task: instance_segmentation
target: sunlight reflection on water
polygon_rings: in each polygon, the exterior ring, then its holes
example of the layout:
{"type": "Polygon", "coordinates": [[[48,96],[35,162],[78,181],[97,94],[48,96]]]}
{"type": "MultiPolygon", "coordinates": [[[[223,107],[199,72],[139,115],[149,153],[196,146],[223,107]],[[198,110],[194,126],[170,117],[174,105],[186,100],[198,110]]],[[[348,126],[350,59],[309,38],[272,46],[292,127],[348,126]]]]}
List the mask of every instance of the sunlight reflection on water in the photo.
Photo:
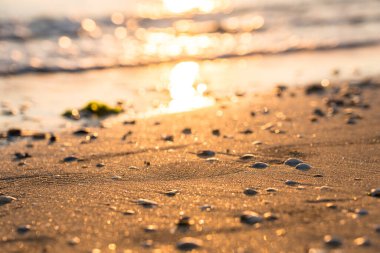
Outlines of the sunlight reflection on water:
{"type": "Polygon", "coordinates": [[[189,110],[202,107],[210,106],[214,104],[214,100],[204,95],[207,89],[207,85],[199,81],[200,79],[200,71],[199,64],[195,62],[181,62],[174,66],[174,67],[171,71],[170,76],[169,89],[172,100],[170,102],[168,108],[170,112],[176,112],[189,110]]]}

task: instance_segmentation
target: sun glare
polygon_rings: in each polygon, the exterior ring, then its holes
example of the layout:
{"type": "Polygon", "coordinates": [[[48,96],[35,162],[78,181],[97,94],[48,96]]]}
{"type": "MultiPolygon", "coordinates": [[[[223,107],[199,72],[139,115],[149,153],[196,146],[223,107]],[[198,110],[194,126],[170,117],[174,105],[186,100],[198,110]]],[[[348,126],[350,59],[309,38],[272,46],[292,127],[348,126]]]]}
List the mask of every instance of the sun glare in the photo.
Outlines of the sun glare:
{"type": "Polygon", "coordinates": [[[213,104],[213,99],[203,96],[207,89],[207,85],[199,82],[200,77],[199,73],[200,71],[199,64],[195,62],[181,62],[176,65],[171,71],[170,78],[169,89],[172,100],[170,103],[169,108],[172,111],[180,111],[209,106],[213,104]]]}
{"type": "Polygon", "coordinates": [[[216,8],[214,0],[163,0],[164,5],[167,10],[173,13],[179,14],[180,13],[184,13],[196,10],[207,13],[212,11],[216,8]]]}

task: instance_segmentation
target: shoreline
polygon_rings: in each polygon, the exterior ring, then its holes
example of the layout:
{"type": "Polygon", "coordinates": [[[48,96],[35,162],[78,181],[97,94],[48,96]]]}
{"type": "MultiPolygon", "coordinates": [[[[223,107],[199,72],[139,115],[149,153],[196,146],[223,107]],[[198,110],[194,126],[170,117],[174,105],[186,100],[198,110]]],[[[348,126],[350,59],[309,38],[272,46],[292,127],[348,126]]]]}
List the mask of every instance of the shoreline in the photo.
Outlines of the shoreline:
{"type": "Polygon", "coordinates": [[[194,111],[153,117],[139,120],[133,125],[114,126],[110,129],[92,129],[80,136],[68,132],[60,134],[56,142],[22,140],[1,148],[0,193],[14,198],[8,203],[0,205],[0,251],[12,252],[176,252],[184,245],[180,238],[193,237],[184,247],[199,246],[199,252],[331,252],[333,246],[346,252],[377,252],[380,246],[379,228],[380,214],[378,210],[379,198],[368,196],[368,192],[379,187],[380,114],[379,80],[348,86],[344,84],[326,88],[319,86],[279,88],[274,93],[248,94],[235,104],[219,105],[194,111]],[[312,167],[308,170],[296,169],[283,163],[289,158],[298,158],[312,167]],[[368,237],[370,246],[359,246],[359,237],[368,237]],[[19,159],[13,155],[17,152],[32,156],[19,159]],[[336,236],[335,243],[327,239],[326,235],[336,236]],[[89,134],[97,132],[97,138],[86,138],[89,134]],[[203,149],[213,151],[200,153],[203,149]],[[243,154],[253,154],[243,158],[243,154]]]}

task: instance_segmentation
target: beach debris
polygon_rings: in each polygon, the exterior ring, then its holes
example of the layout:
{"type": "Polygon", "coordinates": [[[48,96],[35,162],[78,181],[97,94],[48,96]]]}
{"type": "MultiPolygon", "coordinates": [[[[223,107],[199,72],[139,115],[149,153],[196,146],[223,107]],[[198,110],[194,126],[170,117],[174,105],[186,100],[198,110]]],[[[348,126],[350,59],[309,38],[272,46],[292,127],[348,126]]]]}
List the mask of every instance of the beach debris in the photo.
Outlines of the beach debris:
{"type": "Polygon", "coordinates": [[[200,207],[201,211],[208,211],[208,212],[212,210],[213,208],[214,210],[214,206],[208,204],[204,204],[206,205],[203,205],[200,207]]]}
{"type": "Polygon", "coordinates": [[[4,195],[0,195],[0,206],[3,205],[8,204],[15,200],[17,200],[17,199],[11,196],[4,195]]]}
{"type": "Polygon", "coordinates": [[[94,116],[99,117],[106,117],[108,116],[122,113],[124,111],[123,107],[120,103],[113,107],[106,104],[102,102],[96,101],[90,101],[90,102],[80,109],[71,109],[66,111],[61,115],[69,119],[78,120],[82,118],[89,118],[94,116]]]}
{"type": "Polygon", "coordinates": [[[74,156],[67,156],[69,157],[65,157],[63,160],[63,162],[67,163],[72,162],[79,161],[80,159],[78,157],[74,156]]]}
{"type": "Polygon", "coordinates": [[[174,142],[174,136],[172,135],[162,135],[161,138],[163,141],[172,142],[174,142]]]}
{"type": "Polygon", "coordinates": [[[359,237],[355,239],[354,238],[354,243],[357,247],[358,246],[366,247],[371,245],[371,242],[369,238],[362,236],[364,237],[359,237]]]}
{"type": "Polygon", "coordinates": [[[29,225],[22,225],[18,227],[17,228],[17,233],[22,234],[24,234],[30,231],[31,230],[31,226],[29,225]]]}
{"type": "Polygon", "coordinates": [[[80,238],[78,237],[74,237],[69,240],[67,242],[68,245],[73,246],[78,245],[80,242],[80,238]]]}
{"type": "Polygon", "coordinates": [[[127,210],[123,212],[123,215],[127,216],[134,215],[136,212],[133,210],[127,210]]]}
{"type": "Polygon", "coordinates": [[[299,164],[295,167],[298,171],[299,170],[306,171],[311,169],[312,168],[309,164],[303,163],[301,163],[299,164]]]}
{"type": "Polygon", "coordinates": [[[258,213],[250,211],[245,211],[241,214],[240,219],[241,223],[243,223],[251,225],[262,222],[263,219],[258,213]]]}
{"type": "Polygon", "coordinates": [[[275,214],[271,212],[267,212],[263,214],[264,219],[269,221],[273,221],[278,219],[278,216],[275,214]]]}
{"type": "Polygon", "coordinates": [[[369,193],[369,196],[373,197],[380,198],[380,188],[375,188],[377,189],[371,189],[369,193]]]}
{"type": "Polygon", "coordinates": [[[169,190],[163,193],[165,195],[169,197],[173,197],[179,193],[179,191],[174,189],[173,190],[169,190]]]}
{"type": "Polygon", "coordinates": [[[299,184],[300,183],[292,180],[287,180],[286,179],[285,184],[290,186],[294,186],[299,184]]]}
{"type": "Polygon", "coordinates": [[[249,129],[245,129],[245,130],[239,132],[242,134],[248,135],[253,133],[253,130],[249,129]]]}
{"type": "Polygon", "coordinates": [[[199,239],[191,237],[184,237],[179,240],[176,245],[177,249],[184,251],[191,251],[202,247],[203,245],[203,241],[199,239]]]}
{"type": "Polygon", "coordinates": [[[245,195],[252,196],[257,195],[259,192],[252,188],[245,188],[243,192],[245,195]]]}
{"type": "Polygon", "coordinates": [[[239,159],[244,161],[249,160],[251,160],[255,158],[253,154],[246,154],[242,155],[239,159]]]}
{"type": "Polygon", "coordinates": [[[144,230],[144,231],[149,233],[156,232],[158,228],[158,226],[156,225],[149,225],[145,227],[144,230]]]}
{"type": "Polygon", "coordinates": [[[324,242],[326,246],[334,248],[340,247],[343,244],[341,239],[338,237],[330,235],[325,235],[324,238],[324,242]]]}
{"type": "Polygon", "coordinates": [[[284,163],[286,165],[293,167],[297,166],[299,164],[303,163],[303,161],[295,158],[291,158],[287,159],[284,163]]]}
{"type": "Polygon", "coordinates": [[[214,151],[208,150],[204,150],[197,153],[197,155],[198,157],[203,158],[207,158],[215,156],[216,153],[214,151]]]}
{"type": "Polygon", "coordinates": [[[182,131],[183,134],[188,135],[192,134],[192,129],[190,128],[184,128],[182,131]]]}
{"type": "Polygon", "coordinates": [[[254,163],[251,167],[253,168],[260,169],[264,169],[268,167],[269,167],[269,165],[263,162],[258,162],[254,163]]]}
{"type": "Polygon", "coordinates": [[[17,152],[15,153],[14,154],[15,159],[20,160],[30,158],[32,157],[29,153],[25,152],[26,153],[17,152]]]}
{"type": "Polygon", "coordinates": [[[158,206],[158,203],[154,201],[146,199],[141,199],[143,198],[136,200],[135,203],[144,207],[148,208],[152,208],[158,206]]]}

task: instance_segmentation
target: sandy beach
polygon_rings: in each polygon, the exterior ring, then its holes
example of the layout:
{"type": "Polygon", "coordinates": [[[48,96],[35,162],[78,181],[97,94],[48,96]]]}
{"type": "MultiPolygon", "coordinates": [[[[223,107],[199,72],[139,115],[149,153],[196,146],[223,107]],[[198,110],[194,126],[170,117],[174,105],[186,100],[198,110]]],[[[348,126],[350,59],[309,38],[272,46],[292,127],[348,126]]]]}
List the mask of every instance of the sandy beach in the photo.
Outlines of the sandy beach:
{"type": "MultiPolygon", "coordinates": [[[[349,85],[344,80],[326,87],[320,85],[296,88],[277,87],[275,92],[242,95],[237,102],[218,103],[212,107],[198,110],[143,119],[113,126],[109,129],[91,128],[76,134],[71,132],[56,133],[56,140],[34,140],[24,137],[17,137],[8,145],[1,147],[0,186],[1,197],[0,216],[0,252],[175,252],[194,249],[199,252],[380,252],[380,234],[379,191],[370,193],[371,189],[379,189],[380,170],[378,166],[380,157],[380,92],[378,78],[349,85]],[[283,163],[291,157],[306,163],[296,168],[283,163]]],[[[21,134],[4,132],[4,135],[21,134]]]]}

